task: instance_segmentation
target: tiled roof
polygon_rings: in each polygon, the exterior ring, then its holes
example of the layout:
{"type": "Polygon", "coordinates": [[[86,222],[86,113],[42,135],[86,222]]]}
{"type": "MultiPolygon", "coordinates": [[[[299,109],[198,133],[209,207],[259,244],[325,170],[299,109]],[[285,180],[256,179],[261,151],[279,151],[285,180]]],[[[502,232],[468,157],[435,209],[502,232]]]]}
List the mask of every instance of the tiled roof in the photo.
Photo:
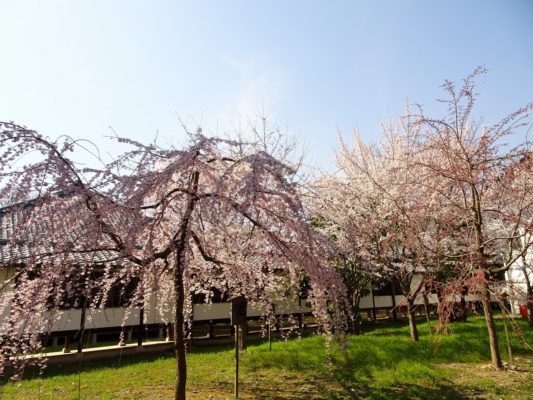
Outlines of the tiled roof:
{"type": "MultiPolygon", "coordinates": [[[[8,207],[0,208],[0,267],[21,263],[33,256],[32,259],[37,255],[40,261],[47,262],[55,262],[59,261],[79,264],[112,262],[118,258],[118,254],[105,250],[101,250],[93,251],[81,248],[74,250],[70,250],[66,256],[57,253],[51,244],[41,238],[46,237],[49,227],[47,222],[43,221],[29,225],[22,233],[18,231],[16,240],[12,240],[18,226],[32,213],[34,208],[32,202],[22,204],[14,205],[8,207]]],[[[68,240],[74,245],[78,242],[77,238],[84,234],[79,227],[69,231],[69,236],[68,240]]]]}

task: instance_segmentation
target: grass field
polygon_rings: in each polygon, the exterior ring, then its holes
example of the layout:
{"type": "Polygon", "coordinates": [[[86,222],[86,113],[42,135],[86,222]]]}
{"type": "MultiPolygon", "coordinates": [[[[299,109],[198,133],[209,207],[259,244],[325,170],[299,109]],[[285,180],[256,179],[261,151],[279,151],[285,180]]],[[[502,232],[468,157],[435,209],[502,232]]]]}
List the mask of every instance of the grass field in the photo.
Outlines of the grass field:
{"type": "MultiPolygon", "coordinates": [[[[330,356],[326,355],[324,337],[315,335],[301,339],[275,342],[270,352],[267,343],[260,341],[251,342],[247,350],[241,354],[241,399],[384,399],[533,399],[533,353],[513,338],[513,352],[518,370],[495,371],[488,364],[490,359],[486,331],[482,317],[473,317],[466,323],[454,323],[448,336],[430,337],[427,324],[420,322],[421,341],[416,344],[410,341],[406,323],[393,323],[365,327],[363,335],[349,338],[346,352],[338,351],[334,342],[330,356]]],[[[172,398],[175,369],[172,355],[135,356],[104,362],[87,362],[80,365],[49,367],[42,377],[31,376],[35,373],[29,370],[21,382],[4,384],[0,391],[0,398],[6,399],[167,399],[172,398]]],[[[188,399],[221,399],[232,398],[233,382],[233,350],[228,346],[206,349],[192,349],[188,356],[188,399]]],[[[526,342],[533,345],[533,332],[520,320],[526,342]]],[[[501,320],[499,322],[502,355],[506,359],[507,355],[501,320]]]]}

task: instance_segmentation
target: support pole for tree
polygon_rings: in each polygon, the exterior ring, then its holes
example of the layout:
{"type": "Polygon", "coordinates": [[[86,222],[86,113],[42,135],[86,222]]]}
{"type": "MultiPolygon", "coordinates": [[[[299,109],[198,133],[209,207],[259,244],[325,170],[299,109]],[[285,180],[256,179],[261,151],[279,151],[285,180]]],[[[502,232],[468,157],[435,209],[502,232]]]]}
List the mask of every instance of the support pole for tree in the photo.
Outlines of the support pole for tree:
{"type": "Polygon", "coordinates": [[[505,305],[503,305],[502,308],[502,312],[504,328],[504,331],[506,339],[507,350],[509,362],[509,366],[513,364],[513,358],[511,345],[509,335],[507,324],[507,314],[505,305]]]}
{"type": "MultiPolygon", "coordinates": [[[[272,349],[272,320],[273,319],[269,318],[268,325],[268,331],[269,347],[269,351],[273,350],[272,349]]],[[[272,304],[272,309],[274,321],[275,324],[277,320],[276,317],[276,308],[275,304],[272,304]]]]}
{"type": "Polygon", "coordinates": [[[238,399],[239,393],[239,327],[238,325],[234,325],[235,329],[235,373],[234,390],[235,398],[238,399]]]}
{"type": "Polygon", "coordinates": [[[271,323],[272,322],[268,321],[268,337],[269,347],[269,351],[273,350],[272,349],[272,345],[271,328],[271,323]]]}

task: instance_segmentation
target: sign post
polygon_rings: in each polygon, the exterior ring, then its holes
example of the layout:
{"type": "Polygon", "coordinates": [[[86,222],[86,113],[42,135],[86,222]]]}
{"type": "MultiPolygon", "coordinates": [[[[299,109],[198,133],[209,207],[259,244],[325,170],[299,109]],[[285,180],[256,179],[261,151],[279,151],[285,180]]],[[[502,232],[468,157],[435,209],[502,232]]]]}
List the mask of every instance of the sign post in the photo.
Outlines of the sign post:
{"type": "Polygon", "coordinates": [[[239,336],[240,326],[246,323],[246,316],[247,302],[244,296],[239,296],[232,299],[232,306],[231,323],[234,327],[235,333],[235,381],[234,390],[235,398],[238,399],[239,387],[238,376],[239,378],[239,336]]]}

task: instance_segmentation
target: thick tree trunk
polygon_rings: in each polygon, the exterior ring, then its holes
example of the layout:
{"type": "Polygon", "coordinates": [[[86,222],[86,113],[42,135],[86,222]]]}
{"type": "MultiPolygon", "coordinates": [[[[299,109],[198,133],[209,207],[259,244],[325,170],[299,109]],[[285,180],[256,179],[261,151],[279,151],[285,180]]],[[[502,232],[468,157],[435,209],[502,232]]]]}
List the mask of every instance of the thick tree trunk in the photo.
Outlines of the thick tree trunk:
{"type": "Polygon", "coordinates": [[[409,323],[411,340],[415,341],[419,341],[419,336],[416,324],[416,322],[414,310],[414,301],[408,297],[407,302],[407,307],[409,323]]]}
{"type": "Polygon", "coordinates": [[[176,270],[174,274],[175,284],[176,307],[174,321],[174,347],[176,359],[176,367],[177,371],[176,375],[175,392],[175,400],[186,400],[186,382],[187,378],[186,359],[186,354],[184,332],[184,319],[183,315],[184,303],[184,296],[183,277],[181,269],[176,266],[176,270]]]}
{"type": "Polygon", "coordinates": [[[490,292],[489,291],[488,275],[489,274],[485,273],[485,279],[481,286],[481,292],[483,308],[488,332],[489,336],[489,343],[491,355],[492,364],[496,369],[501,369],[503,366],[498,344],[498,340],[495,322],[491,306],[490,292]]]}
{"type": "Polygon", "coordinates": [[[183,276],[185,268],[186,259],[187,243],[189,235],[189,225],[191,216],[197,200],[196,194],[198,189],[199,173],[196,171],[191,174],[191,185],[192,189],[188,199],[187,207],[180,223],[180,233],[176,241],[176,260],[173,272],[175,295],[175,301],[176,305],[174,323],[174,347],[176,359],[176,365],[177,371],[175,389],[175,400],[186,400],[186,382],[187,378],[186,361],[185,336],[184,331],[184,317],[183,315],[185,298],[183,276]]]}

